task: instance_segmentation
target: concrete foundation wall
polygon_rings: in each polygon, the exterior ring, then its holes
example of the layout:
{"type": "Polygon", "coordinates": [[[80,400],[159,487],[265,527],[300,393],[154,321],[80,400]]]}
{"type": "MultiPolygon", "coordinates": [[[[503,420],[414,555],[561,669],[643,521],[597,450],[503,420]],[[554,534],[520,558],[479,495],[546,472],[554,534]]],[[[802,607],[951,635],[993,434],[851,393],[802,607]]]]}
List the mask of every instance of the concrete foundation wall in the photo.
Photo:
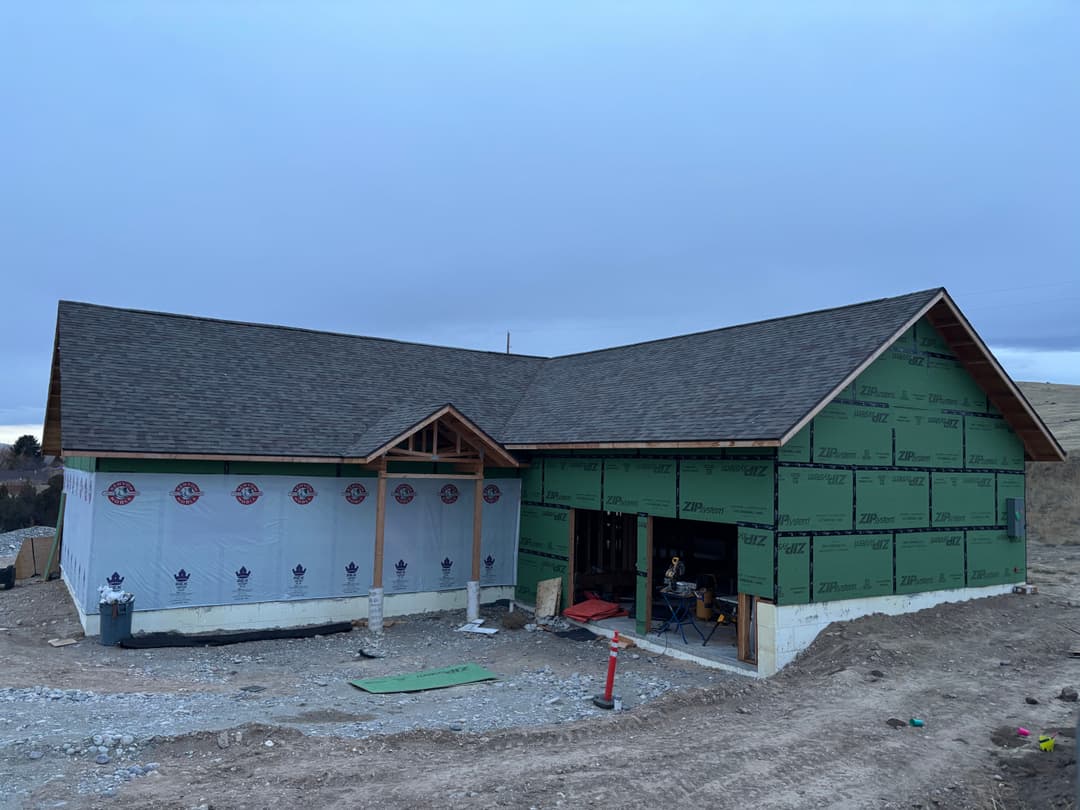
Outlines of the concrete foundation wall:
{"type": "Polygon", "coordinates": [[[876,613],[895,615],[914,612],[948,602],[957,602],[1009,593],[1013,586],[1009,584],[991,586],[842,600],[832,602],[782,606],[759,602],[757,613],[758,639],[758,673],[766,676],[778,672],[811,644],[820,632],[833,622],[848,621],[876,613]]]}
{"type": "MultiPolygon", "coordinates": [[[[368,595],[347,598],[251,603],[135,612],[133,618],[133,632],[166,632],[195,633],[283,628],[368,618],[368,595]]],[[[384,615],[388,617],[443,610],[465,610],[467,594],[465,589],[447,591],[390,595],[384,598],[384,615]]],[[[480,600],[483,604],[513,598],[513,586],[481,588],[480,600]]],[[[87,637],[101,634],[98,614],[87,614],[75,599],[80,621],[87,637]]],[[[64,581],[70,592],[73,586],[64,574],[64,581]]]]}

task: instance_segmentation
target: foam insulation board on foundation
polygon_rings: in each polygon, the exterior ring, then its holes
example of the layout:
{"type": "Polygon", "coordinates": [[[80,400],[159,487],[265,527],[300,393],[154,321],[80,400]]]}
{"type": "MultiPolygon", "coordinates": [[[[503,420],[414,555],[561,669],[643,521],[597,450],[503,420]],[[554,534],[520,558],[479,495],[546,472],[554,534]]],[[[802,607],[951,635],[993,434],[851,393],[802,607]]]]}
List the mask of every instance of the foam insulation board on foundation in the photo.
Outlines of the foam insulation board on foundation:
{"type": "Polygon", "coordinates": [[[784,605],[809,603],[810,593],[810,538],[806,536],[786,536],[777,539],[777,596],[778,604],[784,605]]]}
{"type": "Polygon", "coordinates": [[[924,591],[963,588],[965,584],[964,559],[964,532],[925,532],[896,535],[896,593],[912,593],[924,591]]]}
{"type": "Polygon", "coordinates": [[[774,555],[775,535],[774,531],[742,527],[738,528],[738,592],[752,594],[769,599],[773,599],[774,583],[774,555]]]}
{"type": "Polygon", "coordinates": [[[967,543],[967,583],[969,587],[1014,583],[1020,583],[1026,581],[1026,546],[1022,540],[1010,540],[1004,530],[973,530],[966,533],[967,543]]]}
{"type": "Polygon", "coordinates": [[[638,459],[608,459],[603,462],[604,470],[603,492],[604,496],[604,509],[615,512],[634,513],[643,513],[672,518],[676,517],[676,461],[668,459],[644,460],[638,459]]]}
{"type": "Polygon", "coordinates": [[[813,597],[814,601],[824,601],[891,594],[893,590],[893,534],[888,534],[816,537],[813,541],[813,597]]]}
{"type": "Polygon", "coordinates": [[[994,525],[996,509],[995,498],[995,475],[991,473],[948,473],[932,472],[932,523],[933,527],[984,526],[994,525]]]}
{"type": "Polygon", "coordinates": [[[601,461],[594,459],[546,459],[544,465],[544,502],[586,509],[599,510],[603,508],[601,500],[601,461]]]}
{"type": "Polygon", "coordinates": [[[929,523],[929,473],[922,472],[867,471],[856,471],[855,501],[856,505],[856,528],[860,530],[914,528],[926,527],[929,523]]]}
{"type": "Polygon", "coordinates": [[[779,519],[778,528],[782,531],[843,531],[852,529],[853,485],[853,473],[849,470],[810,468],[781,467],[779,473],[779,519]]]}
{"type": "Polygon", "coordinates": [[[682,461],[680,468],[680,493],[679,518],[719,522],[747,522],[772,524],[774,517],[774,462],[770,460],[730,460],[682,461]]]}

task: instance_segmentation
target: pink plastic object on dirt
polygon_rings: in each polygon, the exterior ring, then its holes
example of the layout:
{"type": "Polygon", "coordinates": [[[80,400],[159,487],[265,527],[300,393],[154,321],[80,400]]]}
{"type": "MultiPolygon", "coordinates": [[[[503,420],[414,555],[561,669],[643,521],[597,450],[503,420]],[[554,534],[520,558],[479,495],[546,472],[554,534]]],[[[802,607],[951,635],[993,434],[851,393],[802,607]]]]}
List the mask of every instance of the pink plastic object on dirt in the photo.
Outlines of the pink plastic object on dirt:
{"type": "Polygon", "coordinates": [[[1026,737],[1030,736],[1030,731],[1023,727],[1018,727],[1017,732],[1019,736],[1026,737]]]}

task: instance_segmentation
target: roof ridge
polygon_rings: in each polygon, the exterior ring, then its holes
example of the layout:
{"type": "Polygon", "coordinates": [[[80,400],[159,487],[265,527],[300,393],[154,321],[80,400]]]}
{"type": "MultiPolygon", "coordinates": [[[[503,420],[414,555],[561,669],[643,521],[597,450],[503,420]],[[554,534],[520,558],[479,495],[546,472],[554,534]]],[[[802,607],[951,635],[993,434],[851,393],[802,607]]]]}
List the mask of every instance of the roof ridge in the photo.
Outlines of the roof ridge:
{"type": "Polygon", "coordinates": [[[121,307],[64,299],[59,299],[57,308],[67,305],[97,309],[194,321],[277,330],[341,337],[428,348],[443,349],[453,351],[546,361],[553,358],[545,356],[502,352],[404,340],[295,326],[194,315],[126,307],[121,307]]]}
{"type": "Polygon", "coordinates": [[[886,297],[844,305],[823,308],[816,310],[734,324],[722,327],[686,333],[597,349],[554,356],[546,359],[557,360],[631,348],[721,332],[729,330],[788,320],[792,320],[839,310],[851,310],[863,307],[920,295],[930,296],[946,290],[943,286],[911,292],[896,296],[886,297]]]}

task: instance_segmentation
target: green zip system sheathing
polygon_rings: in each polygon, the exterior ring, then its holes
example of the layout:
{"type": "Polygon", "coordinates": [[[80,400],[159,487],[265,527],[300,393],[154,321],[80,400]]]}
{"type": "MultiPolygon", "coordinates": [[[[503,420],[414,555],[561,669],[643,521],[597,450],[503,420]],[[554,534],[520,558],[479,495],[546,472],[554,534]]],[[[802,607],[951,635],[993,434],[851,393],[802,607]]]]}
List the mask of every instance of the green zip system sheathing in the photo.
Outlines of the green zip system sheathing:
{"type": "Polygon", "coordinates": [[[537,582],[548,579],[561,578],[563,582],[563,606],[569,605],[569,590],[568,567],[571,538],[568,509],[523,505],[521,509],[520,530],[516,593],[516,597],[529,604],[535,604],[537,582]]]}
{"type": "Polygon", "coordinates": [[[1024,445],[949,350],[941,337],[925,319],[906,333],[788,443],[777,450],[760,449],[582,452],[534,456],[523,477],[522,552],[519,558],[519,596],[526,601],[537,577],[564,575],[571,541],[566,527],[550,534],[560,542],[548,549],[543,576],[527,543],[527,510],[599,509],[639,514],[639,603],[643,603],[645,516],[673,517],[738,525],[738,590],[787,604],[1022,582],[1026,575],[1026,543],[1006,536],[1006,498],[1024,498],[1024,445]]]}

